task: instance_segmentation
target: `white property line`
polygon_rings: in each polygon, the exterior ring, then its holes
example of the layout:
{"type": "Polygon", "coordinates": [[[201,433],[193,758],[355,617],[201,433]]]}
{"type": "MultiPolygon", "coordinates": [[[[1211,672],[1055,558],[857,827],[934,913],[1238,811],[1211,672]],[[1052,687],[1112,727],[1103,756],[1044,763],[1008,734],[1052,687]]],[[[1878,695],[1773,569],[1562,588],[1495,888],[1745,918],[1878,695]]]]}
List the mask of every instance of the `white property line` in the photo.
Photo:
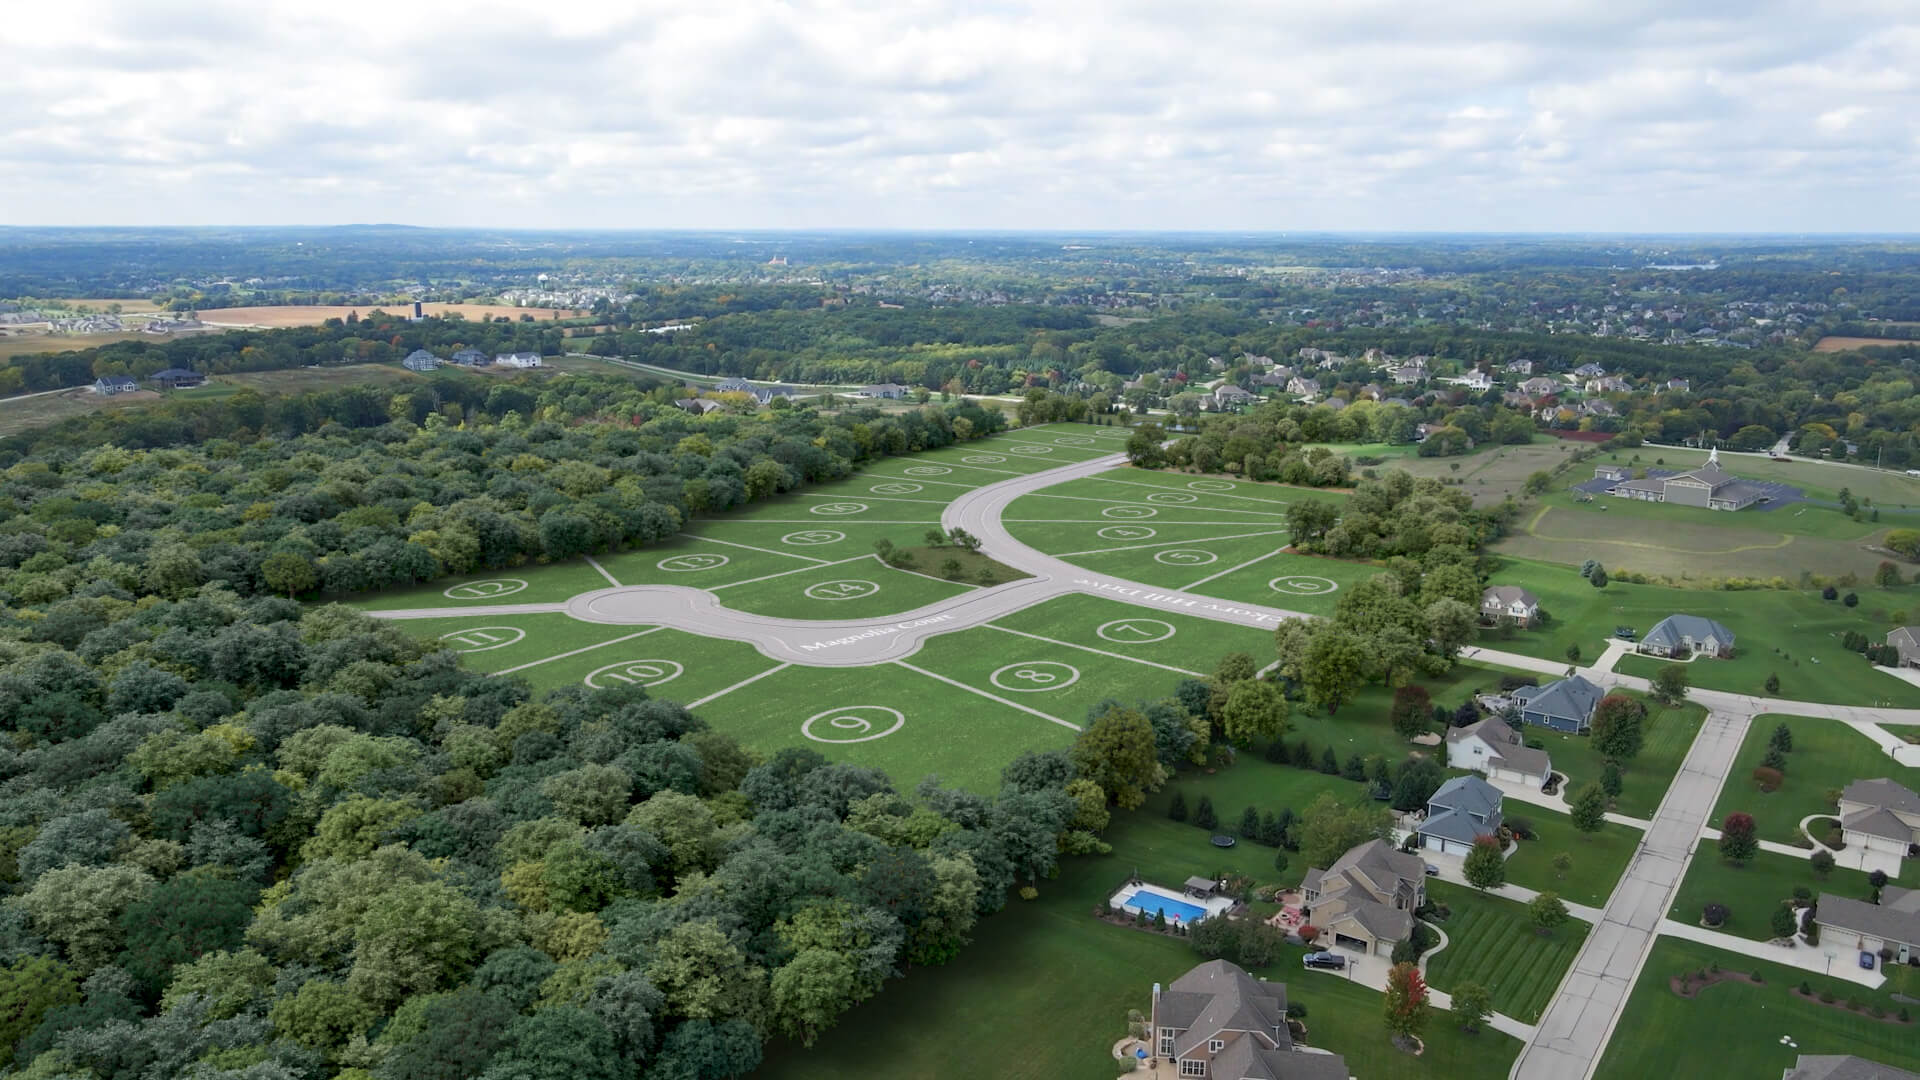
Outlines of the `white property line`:
{"type": "Polygon", "coordinates": [[[1101,549],[1058,553],[1053,557],[1064,558],[1073,556],[1120,552],[1190,544],[1198,544],[1264,536],[1286,534],[1286,529],[1275,529],[1258,532],[1230,535],[1183,539],[1101,549]]]}
{"type": "Polygon", "coordinates": [[[956,462],[947,462],[943,461],[939,464],[950,467],[1017,477],[1022,477],[1035,474],[1013,470],[991,468],[975,465],[956,462]]]}
{"type": "Polygon", "coordinates": [[[991,623],[985,623],[986,628],[1078,650],[1191,676],[1197,678],[1206,678],[1206,674],[1171,665],[1124,655],[1093,647],[1017,630],[991,623]]]}
{"type": "Polygon", "coordinates": [[[1284,513],[1269,511],[1245,510],[1178,503],[1158,503],[1144,500],[1140,501],[1068,495],[1051,494],[1045,491],[1030,492],[1025,497],[1094,502],[1110,505],[1147,506],[1159,509],[1174,508],[1186,508],[1199,511],[1284,518],[1284,513]]]}
{"type": "Polygon", "coordinates": [[[1283,548],[1277,547],[1272,550],[1241,563],[1202,578],[1183,587],[1181,591],[1186,591],[1255,564],[1281,552],[1283,548]]]}
{"type": "MultiPolygon", "coordinates": [[[[751,523],[800,524],[811,525],[824,529],[831,528],[830,523],[836,521],[848,521],[857,524],[903,525],[940,525],[939,519],[905,520],[886,520],[862,518],[856,515],[845,515],[837,517],[829,517],[816,516],[804,519],[744,518],[738,520],[751,523]]],[[[1101,524],[1115,524],[1114,520],[1106,520],[1101,524]]]]}
{"type": "Polygon", "coordinates": [[[918,484],[930,484],[974,490],[981,486],[976,484],[964,484],[955,482],[935,480],[922,476],[900,475],[896,476],[891,474],[869,473],[863,475],[857,479],[881,479],[891,481],[908,482],[918,484]]]}
{"type": "Polygon", "coordinates": [[[685,708],[690,710],[702,706],[728,694],[792,666],[791,663],[784,662],[697,700],[686,704],[685,708]]]}
{"type": "MultiPolygon", "coordinates": [[[[1003,517],[1001,522],[1018,523],[1040,523],[1095,524],[1105,526],[1136,524],[1173,525],[1185,526],[1192,525],[1242,527],[1251,524],[1268,524],[1244,521],[1205,521],[1161,520],[1154,518],[1055,519],[1038,519],[1003,517]]],[[[914,524],[904,522],[895,524],[914,524]]]]}
{"type": "Polygon", "coordinates": [[[655,626],[640,631],[595,644],[572,650],[490,673],[488,677],[495,677],[520,671],[547,663],[581,654],[611,645],[641,637],[666,628],[662,626],[655,626]]]}
{"type": "Polygon", "coordinates": [[[709,537],[694,536],[690,534],[683,533],[679,534],[697,542],[712,543],[770,554],[779,555],[823,565],[829,561],[794,553],[765,548],[709,537]]]}
{"type": "Polygon", "coordinates": [[[1231,498],[1268,503],[1276,505],[1290,505],[1291,500],[1269,499],[1240,495],[1228,492],[1201,491],[1168,485],[1161,485],[1115,478],[1104,474],[1100,474],[1082,479],[1149,488],[1156,490],[1197,494],[1203,497],[1231,498]]]}
{"type": "Polygon", "coordinates": [[[1081,463],[1097,457],[1110,455],[1116,451],[1104,448],[1055,443],[1047,440],[1001,435],[995,435],[979,442],[1004,442],[1016,446],[1047,447],[1049,454],[1021,455],[1028,457],[1046,457],[1056,450],[1087,453],[1094,456],[1084,459],[1071,460],[1062,463],[1081,463]]]}
{"type": "Polygon", "coordinates": [[[780,577],[809,572],[827,566],[836,566],[878,556],[869,554],[850,557],[845,559],[828,562],[823,562],[818,565],[808,566],[743,580],[730,582],[718,585],[707,586],[708,591],[717,591],[741,585],[755,583],[780,577]]]}
{"type": "Polygon", "coordinates": [[[948,505],[948,501],[924,499],[916,499],[878,495],[854,494],[803,493],[803,497],[831,500],[837,502],[865,502],[878,501],[926,504],[944,506],[948,505]]]}
{"type": "Polygon", "coordinates": [[[614,587],[620,587],[621,583],[595,559],[590,555],[585,555],[585,561],[597,571],[614,587]]]}
{"type": "Polygon", "coordinates": [[[1080,726],[1010,700],[1006,699],[956,680],[918,667],[901,660],[896,660],[891,662],[903,668],[1015,709],[1041,718],[1053,723],[1078,732],[1083,730],[1080,726]]]}

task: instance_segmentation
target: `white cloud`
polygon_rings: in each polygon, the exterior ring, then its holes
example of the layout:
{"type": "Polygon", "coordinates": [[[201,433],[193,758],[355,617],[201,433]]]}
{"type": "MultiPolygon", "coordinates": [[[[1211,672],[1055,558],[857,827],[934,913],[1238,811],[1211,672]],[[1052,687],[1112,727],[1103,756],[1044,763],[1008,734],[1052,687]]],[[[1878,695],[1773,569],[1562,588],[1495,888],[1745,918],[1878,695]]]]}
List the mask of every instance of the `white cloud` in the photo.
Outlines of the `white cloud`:
{"type": "Polygon", "coordinates": [[[1787,0],[1472,0],[1450,5],[1388,0],[1215,0],[959,4],[950,0],[741,0],[728,4],[339,0],[324,6],[176,0],[67,0],[14,13],[0,56],[10,87],[0,101],[0,217],[9,223],[250,223],[392,221],[439,225],[993,228],[1920,230],[1920,11],[1908,0],[1831,0],[1815,20],[1787,0]]]}

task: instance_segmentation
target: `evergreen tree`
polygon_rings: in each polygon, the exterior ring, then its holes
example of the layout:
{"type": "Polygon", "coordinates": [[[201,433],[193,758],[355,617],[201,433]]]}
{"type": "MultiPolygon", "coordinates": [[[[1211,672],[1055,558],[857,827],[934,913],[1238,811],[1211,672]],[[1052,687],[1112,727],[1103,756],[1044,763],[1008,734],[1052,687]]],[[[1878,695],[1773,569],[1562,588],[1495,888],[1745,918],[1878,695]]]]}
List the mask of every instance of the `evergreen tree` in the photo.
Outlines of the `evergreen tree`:
{"type": "Polygon", "coordinates": [[[1216,827],[1218,823],[1215,811],[1209,795],[1201,795],[1193,819],[1194,824],[1201,829],[1212,830],[1216,827]]]}
{"type": "Polygon", "coordinates": [[[1189,812],[1182,790],[1177,789],[1173,792],[1168,811],[1168,816],[1172,821],[1183,822],[1187,820],[1189,812]]]}
{"type": "Polygon", "coordinates": [[[1252,841],[1257,841],[1261,835],[1261,823],[1259,811],[1254,806],[1249,806],[1244,809],[1239,826],[1239,834],[1242,838],[1252,841]]]}

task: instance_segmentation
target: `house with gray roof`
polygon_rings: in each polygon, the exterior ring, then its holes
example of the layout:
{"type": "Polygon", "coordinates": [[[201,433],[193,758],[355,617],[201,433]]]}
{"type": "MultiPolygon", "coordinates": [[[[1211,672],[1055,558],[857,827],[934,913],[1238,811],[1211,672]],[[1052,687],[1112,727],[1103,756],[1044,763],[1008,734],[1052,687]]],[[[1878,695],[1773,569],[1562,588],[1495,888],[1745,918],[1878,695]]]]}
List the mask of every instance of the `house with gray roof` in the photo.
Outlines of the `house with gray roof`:
{"type": "Polygon", "coordinates": [[[909,390],[906,386],[891,382],[867,385],[857,392],[857,395],[869,398],[893,400],[904,398],[909,390]]]}
{"type": "Polygon", "coordinates": [[[479,350],[469,347],[454,352],[449,358],[449,362],[455,365],[471,367],[482,367],[491,365],[491,358],[479,350]]]}
{"type": "Polygon", "coordinates": [[[714,389],[720,392],[735,392],[752,394],[755,389],[754,384],[743,378],[735,376],[724,379],[717,383],[714,389]]]}
{"type": "Polygon", "coordinates": [[[1367,954],[1390,956],[1395,945],[1412,935],[1413,912],[1425,903],[1425,865],[1419,857],[1399,851],[1383,840],[1375,839],[1352,847],[1326,869],[1310,868],[1302,879],[1302,892],[1313,924],[1330,936],[1333,945],[1367,954]]]}
{"type": "Polygon", "coordinates": [[[751,391],[759,404],[765,405],[777,398],[793,399],[798,390],[792,386],[781,384],[773,384],[766,386],[756,387],[751,391]]]}
{"type": "Polygon", "coordinates": [[[1550,755],[1546,751],[1525,746],[1519,733],[1497,715],[1467,726],[1452,729],[1446,734],[1447,766],[1482,773],[1490,778],[1538,787],[1551,777],[1550,755]]]}
{"type": "Polygon", "coordinates": [[[1489,586],[1483,591],[1480,615],[1483,622],[1492,625],[1507,623],[1531,628],[1539,617],[1539,600],[1535,595],[1521,587],[1510,585],[1489,586]]]}
{"type": "Polygon", "coordinates": [[[175,389],[201,386],[207,379],[203,374],[189,369],[177,368],[169,368],[155,373],[148,377],[150,382],[161,389],[175,389]]]}
{"type": "Polygon", "coordinates": [[[1920,668],[1920,626],[1903,626],[1890,631],[1886,637],[1886,644],[1895,648],[1898,652],[1899,666],[1920,668]]]}
{"type": "Polygon", "coordinates": [[[1605,693],[1600,687],[1578,674],[1542,686],[1517,688],[1512,695],[1519,704],[1523,722],[1570,733],[1584,732],[1590,727],[1594,710],[1605,693]]]}
{"type": "Polygon", "coordinates": [[[1920,1080],[1920,1074],[1852,1055],[1803,1055],[1798,1056],[1795,1065],[1785,1070],[1782,1080],[1920,1080]]]}
{"type": "Polygon", "coordinates": [[[402,360],[402,364],[408,371],[423,372],[435,370],[441,363],[440,358],[429,350],[423,349],[415,349],[402,360]]]}
{"type": "Polygon", "coordinates": [[[1503,796],[1499,790],[1476,775],[1450,778],[1429,799],[1425,818],[1415,830],[1421,847],[1447,854],[1466,855],[1481,836],[1497,836],[1501,824],[1503,796]]]}
{"type": "Polygon", "coordinates": [[[1883,887],[1878,904],[1823,892],[1819,897],[1817,907],[1822,943],[1877,953],[1884,948],[1893,951],[1893,962],[1904,964],[1920,953],[1920,890],[1888,885],[1883,887]]]}
{"type": "Polygon", "coordinates": [[[1216,411],[1227,411],[1258,401],[1257,396],[1232,383],[1225,383],[1213,389],[1211,396],[1211,408],[1216,411]]]}
{"type": "Polygon", "coordinates": [[[1155,1055],[1175,1065],[1178,1075],[1226,1080],[1346,1080],[1350,1074],[1344,1058],[1295,1045],[1287,1021],[1287,985],[1254,980],[1244,969],[1220,959],[1198,965],[1163,989],[1157,984],[1153,987],[1151,1036],[1155,1055]]]}
{"type": "Polygon", "coordinates": [[[1838,803],[1844,842],[1847,846],[1892,857],[1896,868],[1899,860],[1920,852],[1920,795],[1889,778],[1856,780],[1841,791],[1838,803]]]}
{"type": "Polygon", "coordinates": [[[1714,620],[1686,614],[1673,614],[1662,620],[1639,639],[1638,651],[1643,654],[1664,657],[1691,655],[1730,659],[1734,654],[1735,636],[1728,628],[1714,620]]]}
{"type": "Polygon", "coordinates": [[[138,383],[133,377],[121,375],[109,375],[98,377],[92,387],[95,392],[105,395],[114,395],[138,390],[138,383]]]}

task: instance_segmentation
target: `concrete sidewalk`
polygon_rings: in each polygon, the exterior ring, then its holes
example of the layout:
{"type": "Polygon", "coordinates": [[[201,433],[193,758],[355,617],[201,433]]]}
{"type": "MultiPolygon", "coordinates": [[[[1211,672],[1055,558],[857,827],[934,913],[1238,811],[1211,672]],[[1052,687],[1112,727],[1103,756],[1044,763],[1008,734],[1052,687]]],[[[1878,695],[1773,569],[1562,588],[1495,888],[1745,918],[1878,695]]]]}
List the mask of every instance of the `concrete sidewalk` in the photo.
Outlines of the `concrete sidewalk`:
{"type": "Polygon", "coordinates": [[[1844,948],[1824,941],[1818,947],[1801,943],[1791,948],[1760,942],[1670,919],[1663,919],[1659,926],[1659,934],[1697,942],[1742,955],[1856,983],[1875,990],[1886,982],[1886,977],[1879,972],[1877,961],[1875,970],[1862,969],[1857,962],[1858,949],[1844,948]]]}

